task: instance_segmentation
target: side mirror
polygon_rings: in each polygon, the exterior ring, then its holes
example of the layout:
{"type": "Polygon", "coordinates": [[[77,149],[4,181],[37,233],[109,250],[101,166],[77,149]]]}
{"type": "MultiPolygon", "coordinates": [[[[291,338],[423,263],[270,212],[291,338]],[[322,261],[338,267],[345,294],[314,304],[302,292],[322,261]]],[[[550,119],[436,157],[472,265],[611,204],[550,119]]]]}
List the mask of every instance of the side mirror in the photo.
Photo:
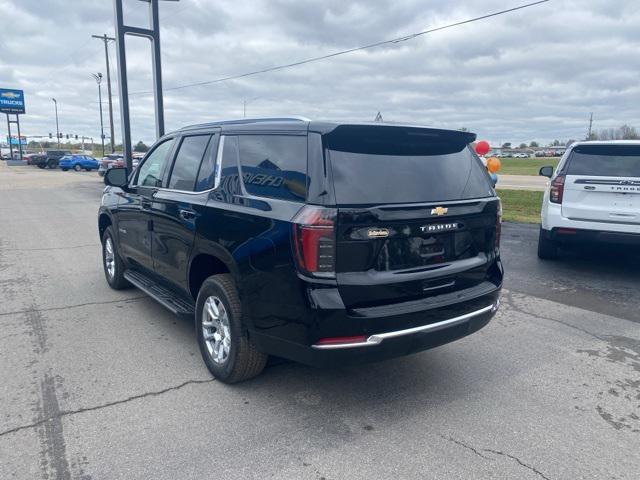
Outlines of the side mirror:
{"type": "Polygon", "coordinates": [[[544,176],[550,178],[553,176],[554,168],[553,166],[544,166],[540,168],[539,173],[540,176],[544,176]]]}
{"type": "Polygon", "coordinates": [[[110,168],[106,173],[104,177],[104,181],[105,185],[110,186],[118,187],[123,189],[127,186],[128,182],[128,173],[126,168],[110,168]]]}

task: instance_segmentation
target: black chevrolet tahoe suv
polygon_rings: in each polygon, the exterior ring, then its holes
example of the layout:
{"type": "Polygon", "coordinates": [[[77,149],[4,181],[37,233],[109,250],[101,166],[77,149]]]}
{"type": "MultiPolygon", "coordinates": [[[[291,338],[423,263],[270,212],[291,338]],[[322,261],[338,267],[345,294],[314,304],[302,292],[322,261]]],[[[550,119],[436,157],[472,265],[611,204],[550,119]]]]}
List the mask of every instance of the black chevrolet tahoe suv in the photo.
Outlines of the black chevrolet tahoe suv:
{"type": "Polygon", "coordinates": [[[174,313],[194,318],[197,338],[204,361],[215,378],[230,383],[256,376],[264,367],[269,354],[319,367],[385,359],[435,347],[471,334],[486,325],[498,309],[503,273],[499,252],[501,206],[484,165],[470,147],[476,136],[471,133],[392,124],[330,123],[291,118],[217,122],[187,127],[159,139],[134,172],[114,168],[108,171],[98,220],[106,279],[112,288],[138,287],[174,313]]]}
{"type": "Polygon", "coordinates": [[[45,155],[40,156],[35,163],[38,167],[42,169],[46,168],[53,169],[58,167],[59,161],[64,156],[73,154],[68,150],[48,150],[45,155]]]}

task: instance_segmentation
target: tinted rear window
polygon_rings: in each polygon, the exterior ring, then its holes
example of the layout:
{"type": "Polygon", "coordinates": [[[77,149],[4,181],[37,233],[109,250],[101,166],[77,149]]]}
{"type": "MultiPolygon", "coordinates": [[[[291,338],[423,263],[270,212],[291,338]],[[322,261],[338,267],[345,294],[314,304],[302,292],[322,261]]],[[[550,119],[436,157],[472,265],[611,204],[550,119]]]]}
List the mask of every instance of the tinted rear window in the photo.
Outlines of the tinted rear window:
{"type": "Polygon", "coordinates": [[[408,129],[396,127],[371,127],[364,131],[347,131],[337,135],[333,133],[326,136],[325,141],[329,150],[337,204],[375,204],[398,203],[439,202],[488,197],[494,195],[488,175],[481,161],[468,146],[468,137],[456,132],[433,131],[424,129],[408,129]]]}
{"type": "Polygon", "coordinates": [[[573,148],[567,163],[566,174],[571,175],[598,176],[633,177],[640,177],[640,146],[634,145],[584,145],[573,148]]]}
{"type": "Polygon", "coordinates": [[[297,201],[302,201],[306,198],[307,170],[307,136],[278,135],[240,135],[239,140],[239,153],[243,179],[245,187],[248,193],[253,195],[297,201]]]}

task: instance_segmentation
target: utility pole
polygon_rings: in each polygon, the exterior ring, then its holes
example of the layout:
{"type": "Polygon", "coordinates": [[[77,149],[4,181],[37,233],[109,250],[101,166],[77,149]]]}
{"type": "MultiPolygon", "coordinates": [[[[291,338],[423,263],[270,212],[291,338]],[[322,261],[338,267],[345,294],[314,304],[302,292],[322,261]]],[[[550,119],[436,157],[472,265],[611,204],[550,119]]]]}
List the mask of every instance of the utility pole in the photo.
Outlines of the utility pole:
{"type": "Polygon", "coordinates": [[[246,117],[246,108],[248,104],[252,102],[261,98],[262,97],[257,96],[250,99],[243,98],[243,117],[247,118],[246,117]]]}
{"type": "Polygon", "coordinates": [[[58,119],[57,100],[54,98],[52,98],[53,103],[54,101],[55,108],[56,128],[56,132],[57,144],[59,150],[60,148],[60,139],[59,126],[58,119]]]}
{"type": "Polygon", "coordinates": [[[101,85],[102,75],[99,71],[97,74],[91,74],[96,81],[98,86],[99,94],[99,102],[100,122],[101,130],[102,148],[102,152],[103,158],[105,155],[104,141],[105,135],[104,136],[103,116],[102,106],[101,93],[101,85]]]}
{"type": "MultiPolygon", "coordinates": [[[[111,153],[115,153],[114,126],[113,114],[112,95],[110,69],[108,47],[108,41],[115,41],[115,38],[106,36],[108,34],[101,35],[92,35],[92,37],[102,40],[104,43],[105,50],[106,70],[107,81],[108,99],[109,111],[110,133],[110,137],[111,153]]],[[[103,144],[104,142],[104,134],[103,136],[103,144]]],[[[104,147],[103,149],[103,156],[104,154],[104,147]]]]}
{"type": "Polygon", "coordinates": [[[592,135],[593,117],[593,112],[591,112],[590,117],[589,127],[588,131],[587,140],[591,140],[592,135]]]}

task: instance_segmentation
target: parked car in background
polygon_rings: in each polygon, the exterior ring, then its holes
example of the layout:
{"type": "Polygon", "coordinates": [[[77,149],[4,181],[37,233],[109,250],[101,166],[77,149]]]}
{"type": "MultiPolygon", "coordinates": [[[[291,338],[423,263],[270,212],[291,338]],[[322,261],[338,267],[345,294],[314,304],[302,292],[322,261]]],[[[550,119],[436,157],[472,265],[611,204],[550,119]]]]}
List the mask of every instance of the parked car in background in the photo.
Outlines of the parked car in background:
{"type": "Polygon", "coordinates": [[[600,142],[576,142],[566,151],[555,172],[551,165],[540,168],[540,175],[548,177],[552,180],[544,195],[542,209],[538,248],[538,256],[542,259],[556,259],[560,248],[583,243],[606,243],[640,247],[640,141],[604,141],[600,142]]]}
{"type": "Polygon", "coordinates": [[[98,220],[106,281],[114,290],[134,285],[177,314],[195,320],[197,339],[205,364],[216,378],[229,384],[260,374],[270,354],[321,367],[380,360],[416,352],[460,339],[484,327],[497,312],[503,275],[499,249],[501,206],[485,167],[469,145],[477,139],[473,133],[391,124],[332,123],[280,118],[231,121],[192,126],[161,137],[135,172],[108,169],[98,220]]]}
{"type": "Polygon", "coordinates": [[[99,167],[99,163],[95,158],[85,155],[66,155],[59,160],[59,167],[64,171],[68,171],[69,169],[73,169],[76,171],[87,170],[85,171],[97,170],[99,167]]]}
{"type": "Polygon", "coordinates": [[[41,162],[46,160],[46,153],[42,152],[44,153],[34,153],[28,154],[23,156],[23,160],[26,161],[28,165],[37,165],[41,162]]]}
{"type": "Polygon", "coordinates": [[[36,164],[38,167],[43,169],[46,168],[58,168],[59,160],[66,155],[70,155],[73,153],[68,150],[48,150],[43,158],[39,158],[36,164]]]}
{"type": "MultiPolygon", "coordinates": [[[[101,159],[100,164],[98,171],[100,176],[104,176],[107,171],[112,168],[125,168],[125,163],[123,155],[119,154],[109,154],[101,159]]],[[[132,155],[132,165],[133,169],[136,169],[140,161],[144,156],[145,154],[134,152],[132,155]]]]}
{"type": "Polygon", "coordinates": [[[123,155],[119,154],[108,154],[103,157],[100,161],[98,172],[100,176],[104,176],[107,170],[114,168],[124,168],[124,160],[123,155]]]}
{"type": "Polygon", "coordinates": [[[530,156],[528,153],[519,152],[517,153],[512,154],[513,158],[530,158],[530,156]]]}

